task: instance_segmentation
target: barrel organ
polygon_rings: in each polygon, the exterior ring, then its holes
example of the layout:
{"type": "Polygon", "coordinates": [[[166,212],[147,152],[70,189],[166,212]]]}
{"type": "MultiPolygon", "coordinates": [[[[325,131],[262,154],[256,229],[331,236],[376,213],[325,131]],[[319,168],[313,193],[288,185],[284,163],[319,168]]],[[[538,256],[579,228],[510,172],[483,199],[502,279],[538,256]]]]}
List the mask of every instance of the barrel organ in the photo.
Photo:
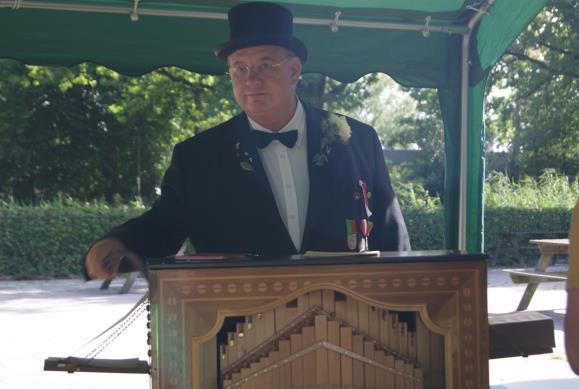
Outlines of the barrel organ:
{"type": "Polygon", "coordinates": [[[488,325],[486,307],[486,265],[484,256],[443,252],[416,252],[398,256],[394,253],[377,258],[264,258],[184,263],[175,262],[150,263],[151,333],[151,373],[153,389],[276,388],[424,388],[467,389],[488,388],[488,325]]]}

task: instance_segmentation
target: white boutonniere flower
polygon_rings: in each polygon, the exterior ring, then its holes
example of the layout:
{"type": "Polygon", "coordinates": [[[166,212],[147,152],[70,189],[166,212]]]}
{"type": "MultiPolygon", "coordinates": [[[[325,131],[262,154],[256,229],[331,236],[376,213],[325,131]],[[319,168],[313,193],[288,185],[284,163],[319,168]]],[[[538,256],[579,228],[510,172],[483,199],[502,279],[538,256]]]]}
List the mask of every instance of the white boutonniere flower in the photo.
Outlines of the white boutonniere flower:
{"type": "Polygon", "coordinates": [[[328,118],[328,122],[333,126],[337,128],[338,134],[337,132],[338,137],[343,144],[347,144],[351,136],[351,129],[345,117],[333,114],[330,114],[328,118]]]}
{"type": "Polygon", "coordinates": [[[351,136],[351,129],[347,121],[346,117],[330,113],[327,118],[322,121],[321,128],[322,135],[320,151],[314,156],[313,161],[317,166],[322,166],[328,161],[328,157],[331,152],[333,143],[339,141],[346,146],[351,136]]]}

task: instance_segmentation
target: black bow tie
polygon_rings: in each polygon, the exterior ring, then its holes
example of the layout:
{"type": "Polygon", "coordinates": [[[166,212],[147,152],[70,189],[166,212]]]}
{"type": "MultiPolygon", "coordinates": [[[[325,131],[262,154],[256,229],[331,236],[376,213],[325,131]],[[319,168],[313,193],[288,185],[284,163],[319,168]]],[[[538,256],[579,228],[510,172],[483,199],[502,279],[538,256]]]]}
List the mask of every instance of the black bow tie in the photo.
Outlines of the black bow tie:
{"type": "Polygon", "coordinates": [[[292,130],[284,132],[278,133],[274,133],[266,132],[258,130],[253,130],[252,134],[257,147],[261,149],[266,147],[272,140],[277,140],[289,148],[292,148],[295,144],[297,140],[298,134],[298,130],[292,130]]]}

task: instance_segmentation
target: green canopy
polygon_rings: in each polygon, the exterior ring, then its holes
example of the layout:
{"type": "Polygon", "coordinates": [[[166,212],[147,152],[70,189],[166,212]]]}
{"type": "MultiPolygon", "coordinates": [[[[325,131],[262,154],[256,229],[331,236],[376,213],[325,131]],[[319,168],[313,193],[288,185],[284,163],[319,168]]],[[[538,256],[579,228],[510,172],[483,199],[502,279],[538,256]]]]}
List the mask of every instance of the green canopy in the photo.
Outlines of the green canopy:
{"type": "MultiPolygon", "coordinates": [[[[303,71],[322,73],[344,82],[353,81],[368,73],[384,72],[405,86],[438,88],[445,128],[446,156],[445,197],[446,247],[482,252],[482,188],[484,176],[483,127],[484,94],[488,72],[511,42],[527,25],[549,0],[289,0],[282,3],[294,12],[295,34],[308,46],[309,56],[303,71]]],[[[94,62],[128,75],[142,74],[163,66],[175,66],[204,74],[222,74],[226,66],[213,56],[213,48],[228,39],[227,10],[238,1],[228,0],[0,0],[0,57],[15,59],[29,64],[70,66],[83,62],[94,62]]]]}

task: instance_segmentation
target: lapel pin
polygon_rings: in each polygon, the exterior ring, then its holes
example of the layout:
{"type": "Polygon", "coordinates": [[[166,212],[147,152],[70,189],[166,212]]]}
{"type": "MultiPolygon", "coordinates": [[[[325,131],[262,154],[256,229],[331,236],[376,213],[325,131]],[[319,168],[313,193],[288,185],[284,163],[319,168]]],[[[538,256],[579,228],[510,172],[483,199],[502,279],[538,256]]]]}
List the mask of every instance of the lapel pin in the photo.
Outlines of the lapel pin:
{"type": "Polygon", "coordinates": [[[241,161],[240,163],[240,167],[244,170],[249,171],[254,171],[254,170],[253,166],[249,163],[245,161],[241,161]]]}

